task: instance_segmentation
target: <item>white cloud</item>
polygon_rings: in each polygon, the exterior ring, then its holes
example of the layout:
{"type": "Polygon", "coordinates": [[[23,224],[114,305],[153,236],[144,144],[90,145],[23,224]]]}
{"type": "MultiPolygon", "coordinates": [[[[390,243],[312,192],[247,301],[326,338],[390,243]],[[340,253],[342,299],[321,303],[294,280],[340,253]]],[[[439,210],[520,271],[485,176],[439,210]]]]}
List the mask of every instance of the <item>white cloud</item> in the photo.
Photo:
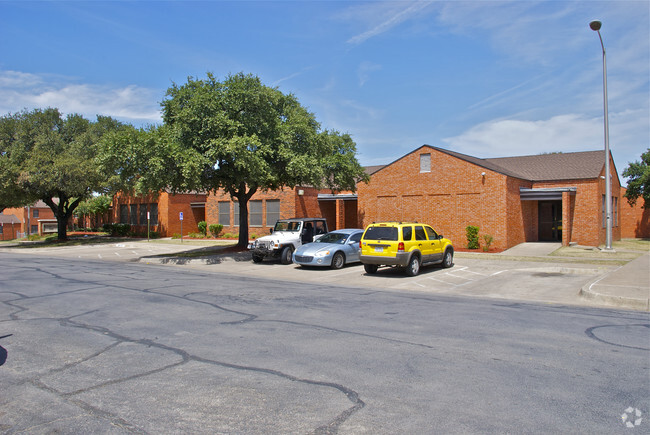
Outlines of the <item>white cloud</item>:
{"type": "Polygon", "coordinates": [[[78,113],[92,120],[97,115],[105,115],[124,120],[142,123],[156,123],[162,121],[158,103],[159,91],[132,85],[121,87],[113,87],[106,85],[82,84],[73,83],[71,78],[32,74],[15,71],[0,71],[0,113],[18,112],[24,109],[54,107],[67,114],[78,113]]]}
{"type": "Polygon", "coordinates": [[[475,126],[457,136],[443,139],[450,149],[478,157],[499,157],[523,155],[532,155],[544,152],[571,152],[598,149],[603,140],[603,125],[602,118],[591,119],[575,114],[567,114],[552,117],[546,120],[529,121],[504,119],[485,122],[475,126]]]}
{"type": "MultiPolygon", "coordinates": [[[[397,3],[400,9],[396,9],[394,3],[375,3],[369,4],[369,8],[364,8],[364,13],[366,17],[370,16],[372,21],[375,21],[372,28],[350,38],[347,42],[353,45],[358,45],[373,37],[377,36],[410,19],[419,16],[424,9],[431,5],[431,2],[424,1],[408,2],[408,6],[404,8],[402,3],[397,3]],[[377,23],[377,18],[382,21],[377,23]],[[385,8],[389,5],[389,9],[385,8]]],[[[360,11],[360,9],[355,10],[360,11]]]]}
{"type": "Polygon", "coordinates": [[[371,62],[363,61],[359,66],[357,70],[357,74],[359,79],[360,86],[363,86],[368,80],[372,72],[381,70],[382,66],[378,64],[375,64],[371,62]]]}

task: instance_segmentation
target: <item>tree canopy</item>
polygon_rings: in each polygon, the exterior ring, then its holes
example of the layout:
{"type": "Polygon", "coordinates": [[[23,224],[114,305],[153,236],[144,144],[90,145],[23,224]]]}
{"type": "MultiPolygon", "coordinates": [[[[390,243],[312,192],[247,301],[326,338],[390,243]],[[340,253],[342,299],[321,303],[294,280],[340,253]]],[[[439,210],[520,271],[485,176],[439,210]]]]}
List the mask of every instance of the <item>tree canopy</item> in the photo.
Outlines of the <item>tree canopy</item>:
{"type": "Polygon", "coordinates": [[[643,208],[650,208],[650,147],[641,156],[641,161],[637,161],[629,164],[627,168],[623,172],[623,176],[628,178],[627,189],[625,196],[631,206],[635,205],[637,199],[641,196],[644,200],[643,208]]]}
{"type": "Polygon", "coordinates": [[[29,205],[39,199],[43,200],[53,211],[58,223],[58,239],[67,239],[67,222],[79,203],[93,193],[106,188],[106,176],[100,171],[95,159],[99,138],[107,132],[121,128],[121,124],[112,118],[99,116],[96,122],[91,122],[76,114],[68,115],[65,119],[57,109],[49,108],[4,115],[0,120],[0,205],[17,207],[29,205]]]}
{"type": "Polygon", "coordinates": [[[300,185],[325,186],[333,190],[354,190],[358,180],[367,178],[355,155],[357,147],[350,136],[333,131],[322,131],[313,114],[307,111],[294,96],[262,84],[258,77],[241,73],[228,76],[221,82],[208,72],[206,79],[189,78],[184,85],[173,84],[167,91],[162,107],[164,125],[157,128],[131,130],[125,135],[121,133],[107,136],[104,165],[116,174],[115,183],[134,187],[141,193],[166,189],[176,192],[225,190],[239,204],[240,212],[239,246],[245,246],[248,241],[248,200],[258,191],[273,190],[300,185]]]}

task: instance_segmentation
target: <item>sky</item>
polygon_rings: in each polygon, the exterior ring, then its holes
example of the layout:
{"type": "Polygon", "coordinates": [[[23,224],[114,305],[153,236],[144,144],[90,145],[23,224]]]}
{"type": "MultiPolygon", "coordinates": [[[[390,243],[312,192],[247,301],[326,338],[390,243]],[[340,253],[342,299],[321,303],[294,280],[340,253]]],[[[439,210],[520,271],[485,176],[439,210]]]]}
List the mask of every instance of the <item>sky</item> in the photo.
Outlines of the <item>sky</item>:
{"type": "Polygon", "coordinates": [[[650,147],[650,1],[108,1],[0,1],[0,115],[38,108],[56,107],[66,114],[79,113],[92,120],[98,115],[107,115],[138,126],[161,123],[160,104],[171,84],[183,85],[189,77],[205,78],[209,71],[220,79],[241,72],[258,76],[264,84],[294,95],[314,115],[322,128],[351,134],[356,144],[361,165],[387,164],[425,144],[483,158],[598,150],[604,150],[603,54],[598,34],[589,28],[590,20],[602,20],[601,33],[606,50],[610,148],[619,174],[650,147]]]}

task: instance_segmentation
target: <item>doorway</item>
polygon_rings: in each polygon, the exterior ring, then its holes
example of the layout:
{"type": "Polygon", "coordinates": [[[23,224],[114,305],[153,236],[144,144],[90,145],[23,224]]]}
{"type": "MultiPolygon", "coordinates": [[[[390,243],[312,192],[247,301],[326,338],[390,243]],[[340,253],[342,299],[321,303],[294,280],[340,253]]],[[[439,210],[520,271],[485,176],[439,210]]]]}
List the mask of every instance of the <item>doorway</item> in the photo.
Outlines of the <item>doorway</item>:
{"type": "Polygon", "coordinates": [[[538,237],[539,241],[562,241],[562,201],[538,201],[538,237]]]}

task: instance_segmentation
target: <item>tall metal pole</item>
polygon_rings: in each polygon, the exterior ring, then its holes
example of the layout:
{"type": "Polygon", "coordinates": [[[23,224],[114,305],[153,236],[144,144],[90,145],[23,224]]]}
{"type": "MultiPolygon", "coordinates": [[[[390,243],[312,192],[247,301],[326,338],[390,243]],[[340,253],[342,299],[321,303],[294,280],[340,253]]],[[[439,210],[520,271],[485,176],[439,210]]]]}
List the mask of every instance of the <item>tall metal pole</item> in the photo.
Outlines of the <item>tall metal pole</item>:
{"type": "Polygon", "coordinates": [[[605,200],[606,222],[606,241],[605,250],[612,250],[612,199],[611,186],[610,163],[609,135],[608,116],[607,76],[606,67],[606,53],[602,37],[599,30],[603,24],[599,21],[595,20],[590,23],[590,28],[598,33],[602,49],[603,66],[604,112],[605,158],[605,200]]]}

